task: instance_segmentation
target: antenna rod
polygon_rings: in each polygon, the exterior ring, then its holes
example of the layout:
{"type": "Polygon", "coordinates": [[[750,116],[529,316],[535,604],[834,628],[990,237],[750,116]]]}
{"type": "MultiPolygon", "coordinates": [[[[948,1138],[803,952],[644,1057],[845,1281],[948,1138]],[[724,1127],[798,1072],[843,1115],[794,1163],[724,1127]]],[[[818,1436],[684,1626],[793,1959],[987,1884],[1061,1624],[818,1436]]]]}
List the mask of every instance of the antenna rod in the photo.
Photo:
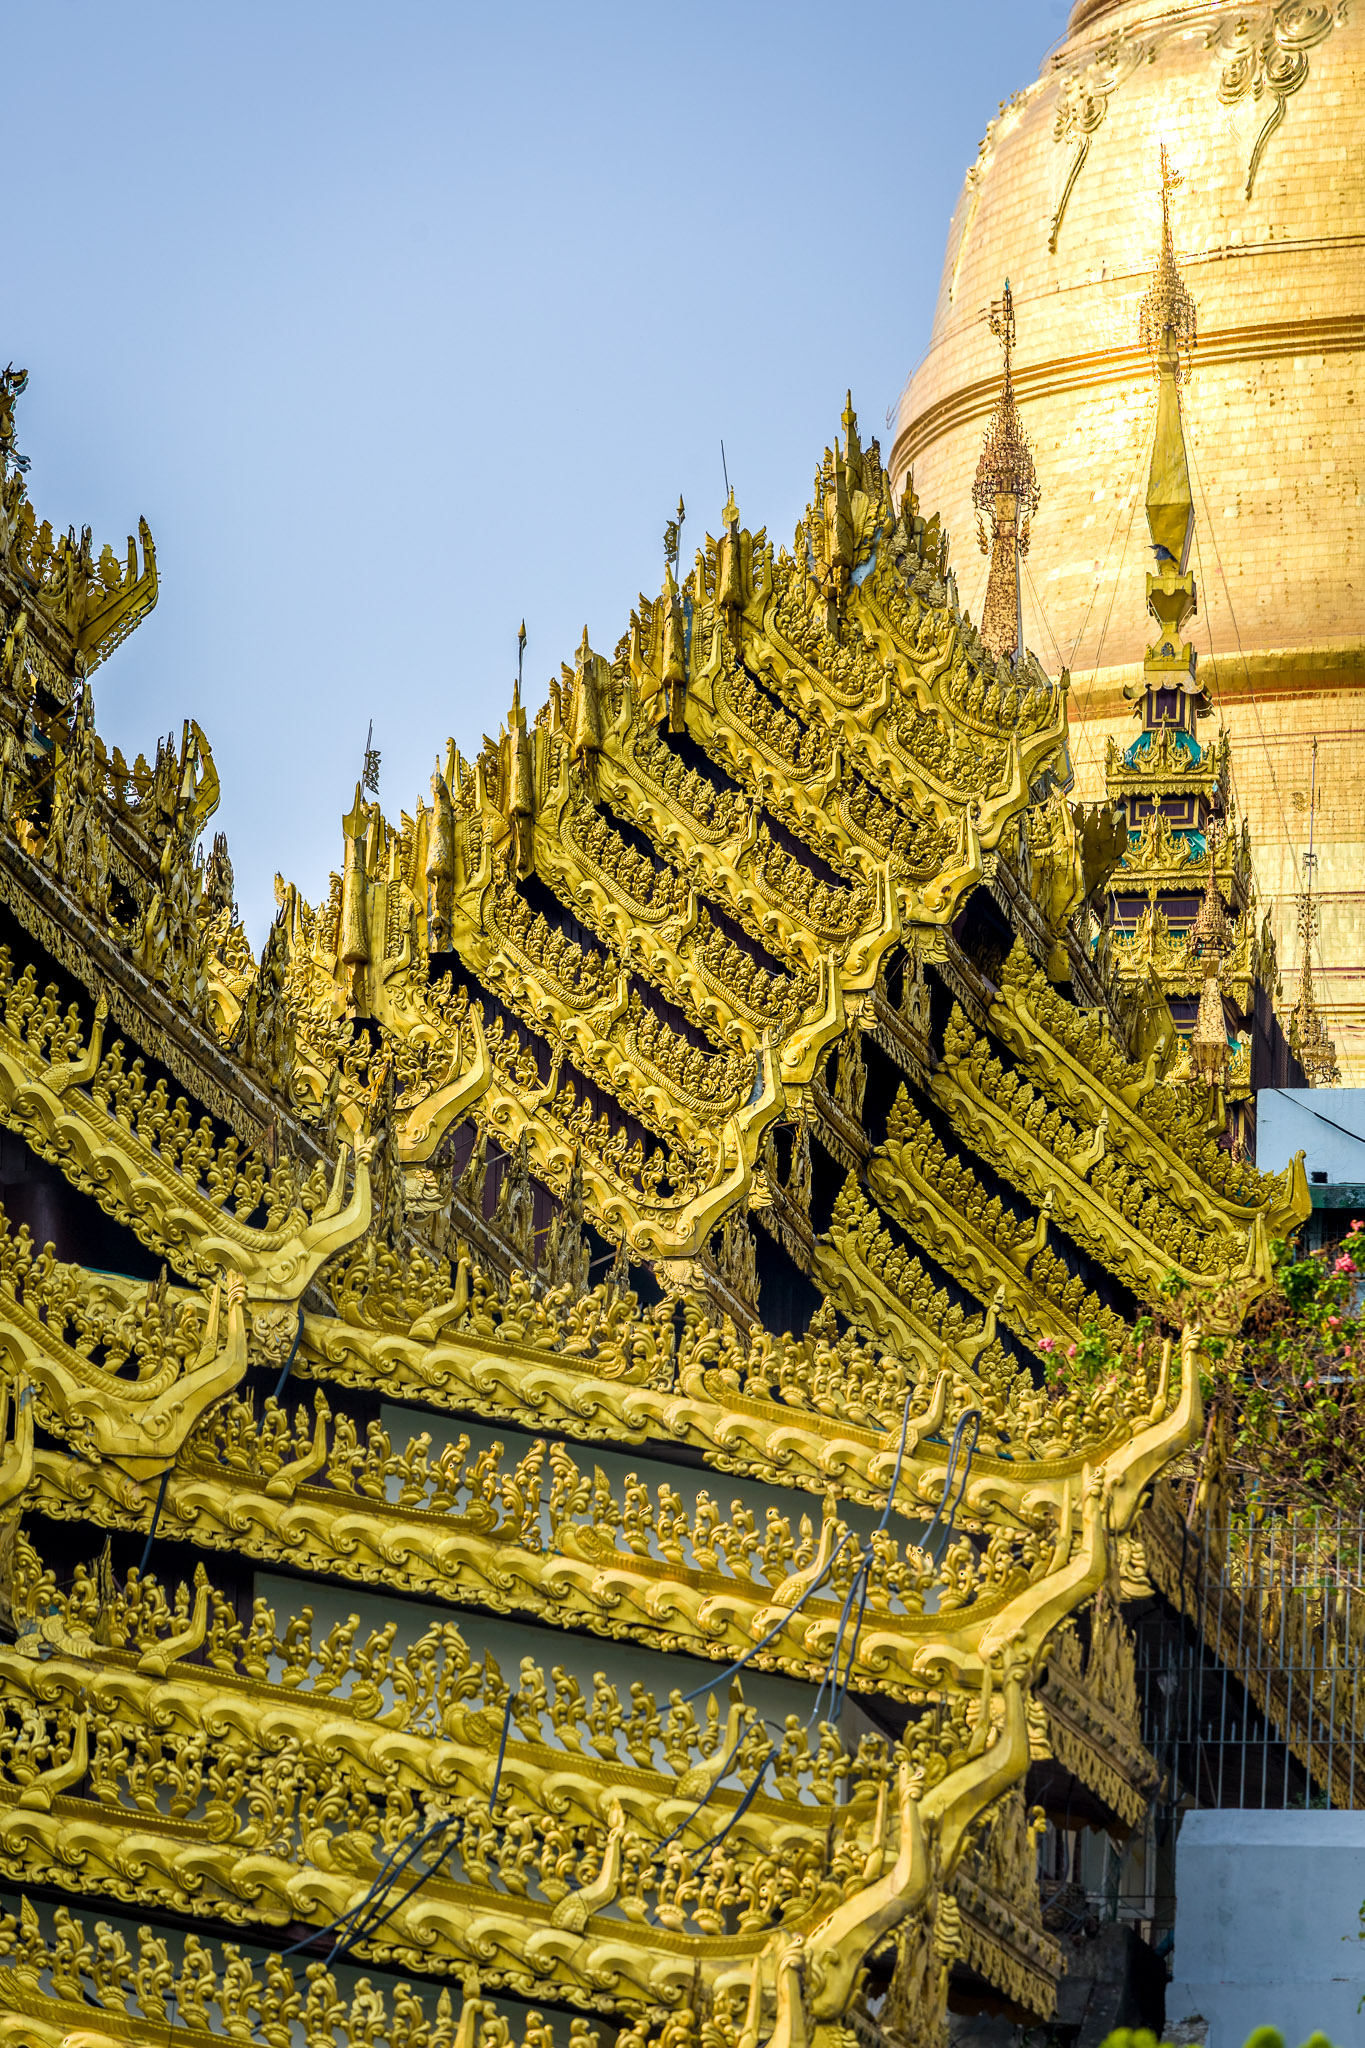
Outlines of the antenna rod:
{"type": "Polygon", "coordinates": [[[729,484],[723,437],[720,442],[720,447],[722,459],[722,465],[727,497],[727,503],[731,495],[731,489],[729,484]]]}

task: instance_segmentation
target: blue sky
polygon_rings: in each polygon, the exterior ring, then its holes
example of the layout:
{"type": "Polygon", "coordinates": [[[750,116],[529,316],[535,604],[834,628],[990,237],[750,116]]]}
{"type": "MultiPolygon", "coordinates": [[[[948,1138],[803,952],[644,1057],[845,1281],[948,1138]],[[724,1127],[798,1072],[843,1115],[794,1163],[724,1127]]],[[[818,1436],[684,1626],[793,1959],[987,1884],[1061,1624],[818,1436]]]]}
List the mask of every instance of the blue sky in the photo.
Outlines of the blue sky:
{"type": "Polygon", "coordinates": [[[588,630],[610,653],[638,591],[659,588],[662,527],[683,493],[689,548],[722,506],[721,437],[744,518],[788,541],[849,385],[867,429],[875,431],[927,340],[948,217],[986,121],[1063,30],[1064,0],[642,6],[252,4],[115,8],[55,0],[6,12],[9,291],[0,354],[30,369],[18,425],[38,514],[122,544],[141,513],[151,522],[164,584],[158,610],[95,677],[99,725],[130,754],[193,714],[214,744],[242,913],[259,944],[279,868],[315,901],[333,864],[371,717],[388,815],[412,808],[449,733],[473,752],[507,707],[523,616],[531,701],[588,630]]]}

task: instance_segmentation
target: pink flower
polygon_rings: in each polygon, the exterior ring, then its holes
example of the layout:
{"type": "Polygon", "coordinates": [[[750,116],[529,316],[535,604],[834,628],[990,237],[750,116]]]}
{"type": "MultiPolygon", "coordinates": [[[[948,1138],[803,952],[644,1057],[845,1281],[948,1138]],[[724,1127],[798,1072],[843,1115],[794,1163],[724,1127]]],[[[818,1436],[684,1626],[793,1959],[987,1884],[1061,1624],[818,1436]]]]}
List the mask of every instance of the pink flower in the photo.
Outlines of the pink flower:
{"type": "Polygon", "coordinates": [[[1078,1347],[1073,1343],[1067,1347],[1067,1354],[1068,1358],[1075,1358],[1078,1347]]]}
{"type": "Polygon", "coordinates": [[[1365,1230],[1365,1220],[1359,1219],[1352,1219],[1351,1228],[1352,1233],[1359,1233],[1365,1230]]]}
{"type": "Polygon", "coordinates": [[[1337,1274],[1347,1273],[1355,1274],[1358,1270],[1352,1258],[1346,1254],[1342,1254],[1334,1263],[1333,1272],[1337,1274]]]}
{"type": "Polygon", "coordinates": [[[1332,1329],[1336,1329],[1340,1327],[1340,1318],[1336,1316],[1329,1316],[1327,1319],[1327,1326],[1332,1329]]]}
{"type": "Polygon", "coordinates": [[[1054,1350],[1056,1341],[1052,1336],[1043,1336],[1039,1341],[1039,1349],[1045,1353],[1050,1353],[1054,1350]]]}

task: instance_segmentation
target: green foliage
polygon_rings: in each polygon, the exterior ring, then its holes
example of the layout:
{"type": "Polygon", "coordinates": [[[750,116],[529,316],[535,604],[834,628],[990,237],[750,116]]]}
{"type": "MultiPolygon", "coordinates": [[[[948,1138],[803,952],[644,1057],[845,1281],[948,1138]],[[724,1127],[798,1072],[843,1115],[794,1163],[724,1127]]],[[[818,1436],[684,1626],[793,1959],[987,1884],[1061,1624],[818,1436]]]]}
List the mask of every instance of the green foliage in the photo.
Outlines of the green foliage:
{"type": "MultiPolygon", "coordinates": [[[[1156,2035],[1150,2030],[1119,2029],[1110,2033],[1101,2044],[1101,2048],[1171,2048],[1169,2043],[1159,2043],[1156,2035]]],[[[1273,2027],[1257,2028],[1246,2042],[1245,2048],[1285,2048],[1283,2036],[1273,2027]]],[[[1333,2048],[1322,2032],[1316,2031],[1302,2044],[1302,2048],[1333,2048]]]]}
{"type": "Polygon", "coordinates": [[[1078,1341],[1064,1346],[1045,1336],[1040,1342],[1047,1383],[1055,1398],[1082,1401],[1128,1382],[1153,1347],[1189,1324],[1205,1331],[1199,1347],[1201,1390],[1209,1423],[1200,1465],[1208,1479],[1232,1483],[1229,1508],[1256,1521],[1291,1510],[1314,1509],[1365,1517],[1365,1222],[1356,1222],[1344,1244],[1304,1260],[1282,1241],[1272,1243],[1273,1285],[1248,1311],[1236,1280],[1210,1293],[1190,1288],[1174,1270],[1166,1275],[1148,1309],[1117,1346],[1096,1323],[1086,1324],[1078,1341]]]}
{"type": "Polygon", "coordinates": [[[1092,1322],[1083,1325],[1080,1343],[1061,1348],[1050,1338],[1042,1338],[1040,1346],[1046,1357],[1045,1371],[1046,1383],[1055,1391],[1074,1393],[1092,1391],[1109,1377],[1122,1374],[1135,1355],[1139,1357],[1153,1327],[1151,1319],[1143,1316],[1126,1335],[1121,1346],[1115,1347],[1101,1327],[1092,1322]]]}
{"type": "MultiPolygon", "coordinates": [[[[1246,2043],[1244,2048],[1285,2048],[1284,2038],[1278,2030],[1272,2027],[1263,2027],[1255,2030],[1246,2043]]],[[[1302,2048],[1333,2048],[1326,2036],[1317,2030],[1302,2044],[1302,2048]]]]}
{"type": "Polygon", "coordinates": [[[1238,1337],[1219,1348],[1205,1344],[1209,1375],[1208,1404],[1215,1417],[1222,1456],[1250,1511],[1258,1516],[1292,1507],[1317,1507],[1354,1514],[1365,1512],[1365,1319],[1360,1276],[1365,1270],[1365,1226],[1356,1223],[1343,1245],[1304,1261],[1277,1244],[1274,1288],[1254,1307],[1238,1337]]]}
{"type": "Polygon", "coordinates": [[[1299,1312],[1306,1311],[1322,1292],[1325,1272],[1321,1262],[1309,1259],[1281,1267],[1278,1276],[1279,1286],[1290,1308],[1299,1312]]]}

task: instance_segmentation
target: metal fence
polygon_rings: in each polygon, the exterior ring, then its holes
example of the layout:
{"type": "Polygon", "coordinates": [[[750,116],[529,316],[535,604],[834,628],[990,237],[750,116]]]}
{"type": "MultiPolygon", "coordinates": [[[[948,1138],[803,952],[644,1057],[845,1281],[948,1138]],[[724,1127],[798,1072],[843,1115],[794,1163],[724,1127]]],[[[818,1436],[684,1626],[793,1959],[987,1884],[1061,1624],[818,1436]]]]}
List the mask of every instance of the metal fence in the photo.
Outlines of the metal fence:
{"type": "Polygon", "coordinates": [[[1149,1520],[1151,1572],[1166,1602],[1151,1602],[1136,1620],[1136,1671],[1146,1744],[1167,1776],[1162,1804],[1241,1807],[1365,1807],[1365,1655],[1365,1525],[1327,1514],[1291,1513],[1258,1524],[1190,1514],[1170,1492],[1149,1520]]]}

